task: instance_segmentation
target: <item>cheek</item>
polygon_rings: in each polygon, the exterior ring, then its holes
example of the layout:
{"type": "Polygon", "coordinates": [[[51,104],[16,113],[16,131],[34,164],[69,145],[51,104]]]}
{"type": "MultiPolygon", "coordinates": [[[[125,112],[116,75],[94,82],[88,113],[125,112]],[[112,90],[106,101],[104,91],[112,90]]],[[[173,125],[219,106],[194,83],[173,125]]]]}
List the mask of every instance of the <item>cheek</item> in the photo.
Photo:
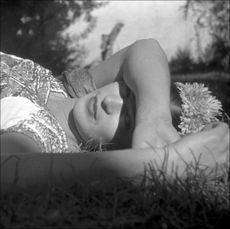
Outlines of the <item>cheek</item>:
{"type": "Polygon", "coordinates": [[[75,126],[82,137],[85,141],[88,141],[89,139],[88,133],[90,133],[91,125],[89,118],[86,112],[85,101],[85,99],[81,98],[83,99],[79,99],[75,104],[73,110],[73,117],[75,124],[75,126]]]}
{"type": "Polygon", "coordinates": [[[118,127],[119,121],[119,114],[113,115],[105,115],[105,116],[94,128],[95,133],[98,137],[99,135],[101,140],[103,143],[109,143],[114,137],[116,133],[118,127]]]}
{"type": "Polygon", "coordinates": [[[82,99],[81,99],[76,102],[76,103],[73,109],[73,114],[75,125],[81,135],[85,141],[93,140],[98,143],[100,142],[105,143],[107,143],[111,141],[114,137],[118,128],[120,114],[106,115],[108,114],[102,113],[100,119],[97,123],[92,122],[86,111],[85,102],[87,102],[82,99]]]}

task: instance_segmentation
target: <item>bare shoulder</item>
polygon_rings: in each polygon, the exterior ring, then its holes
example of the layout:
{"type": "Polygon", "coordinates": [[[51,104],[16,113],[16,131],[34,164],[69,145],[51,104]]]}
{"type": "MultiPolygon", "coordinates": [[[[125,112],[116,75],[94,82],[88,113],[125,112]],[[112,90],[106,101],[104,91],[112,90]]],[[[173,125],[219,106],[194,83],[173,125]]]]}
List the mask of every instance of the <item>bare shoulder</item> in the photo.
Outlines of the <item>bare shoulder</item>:
{"type": "Polygon", "coordinates": [[[29,152],[27,153],[33,152],[37,152],[41,151],[41,150],[38,144],[31,138],[30,137],[20,133],[4,133],[0,135],[1,143],[1,153],[12,153],[29,152]]]}

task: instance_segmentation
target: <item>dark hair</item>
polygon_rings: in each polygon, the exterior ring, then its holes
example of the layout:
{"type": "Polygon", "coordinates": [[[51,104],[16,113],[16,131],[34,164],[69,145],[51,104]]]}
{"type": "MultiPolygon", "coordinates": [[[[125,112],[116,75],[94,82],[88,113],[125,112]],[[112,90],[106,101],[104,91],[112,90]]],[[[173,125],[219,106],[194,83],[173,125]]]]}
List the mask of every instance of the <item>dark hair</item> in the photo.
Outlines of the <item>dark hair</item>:
{"type": "Polygon", "coordinates": [[[179,92],[175,84],[173,83],[171,84],[170,95],[170,107],[172,119],[173,125],[177,130],[177,131],[181,130],[178,128],[178,124],[179,126],[181,119],[180,121],[181,111],[181,106],[182,102],[180,97],[179,92]]]}

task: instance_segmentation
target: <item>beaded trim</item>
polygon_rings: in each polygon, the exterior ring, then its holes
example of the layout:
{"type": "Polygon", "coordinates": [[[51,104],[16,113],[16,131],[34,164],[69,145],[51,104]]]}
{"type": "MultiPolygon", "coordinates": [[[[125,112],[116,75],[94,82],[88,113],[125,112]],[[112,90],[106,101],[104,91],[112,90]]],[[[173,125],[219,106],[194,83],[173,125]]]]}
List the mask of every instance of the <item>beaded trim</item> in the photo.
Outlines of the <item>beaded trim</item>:
{"type": "Polygon", "coordinates": [[[42,152],[68,152],[68,146],[65,133],[57,120],[48,110],[47,106],[46,106],[50,92],[62,93],[66,98],[68,96],[64,89],[63,85],[53,77],[51,71],[48,70],[30,60],[19,58],[15,56],[2,53],[0,53],[1,59],[1,63],[0,67],[1,73],[0,77],[1,98],[12,96],[18,96],[27,98],[40,107],[39,111],[31,115],[31,117],[27,119],[19,121],[17,124],[5,130],[1,130],[1,133],[8,132],[17,132],[22,133],[31,137],[39,144],[42,152]]]}

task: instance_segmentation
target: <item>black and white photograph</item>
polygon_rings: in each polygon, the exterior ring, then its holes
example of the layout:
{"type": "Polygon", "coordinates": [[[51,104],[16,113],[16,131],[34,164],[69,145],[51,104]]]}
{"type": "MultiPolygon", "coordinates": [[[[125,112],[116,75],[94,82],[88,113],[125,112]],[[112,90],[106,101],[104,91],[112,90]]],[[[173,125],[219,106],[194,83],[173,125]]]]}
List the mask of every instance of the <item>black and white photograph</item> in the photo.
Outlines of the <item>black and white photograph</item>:
{"type": "Polygon", "coordinates": [[[230,222],[230,78],[230,0],[224,0],[47,0],[0,0],[1,19],[0,46],[0,141],[1,145],[0,176],[1,199],[0,210],[0,227],[6,229],[144,229],[219,229],[229,228],[230,222]]]}

